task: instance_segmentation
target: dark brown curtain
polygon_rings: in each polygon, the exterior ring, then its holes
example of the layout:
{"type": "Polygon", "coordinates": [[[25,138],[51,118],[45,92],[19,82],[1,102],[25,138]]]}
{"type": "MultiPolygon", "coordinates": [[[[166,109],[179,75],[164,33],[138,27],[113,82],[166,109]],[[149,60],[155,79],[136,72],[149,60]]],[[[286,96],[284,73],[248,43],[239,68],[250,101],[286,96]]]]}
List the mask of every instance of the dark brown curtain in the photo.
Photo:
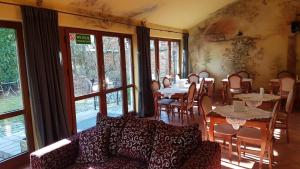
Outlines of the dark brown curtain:
{"type": "Polygon", "coordinates": [[[151,81],[152,83],[151,74],[151,70],[150,49],[150,29],[143,26],[138,26],[137,28],[137,32],[138,54],[139,76],[139,108],[138,115],[141,117],[148,117],[153,115],[154,111],[154,104],[151,87],[151,81]]]}
{"type": "Polygon", "coordinates": [[[188,45],[189,35],[188,33],[184,33],[183,36],[183,52],[184,50],[183,57],[183,61],[182,59],[183,63],[182,78],[187,78],[188,74],[188,60],[189,50],[188,45]]]}
{"type": "Polygon", "coordinates": [[[60,56],[58,17],[57,12],[52,10],[37,8],[26,6],[21,7],[22,12],[24,35],[25,41],[26,61],[30,95],[32,115],[37,137],[39,147],[45,146],[58,140],[66,137],[70,135],[67,120],[65,93],[63,73],[63,69],[60,56]]]}

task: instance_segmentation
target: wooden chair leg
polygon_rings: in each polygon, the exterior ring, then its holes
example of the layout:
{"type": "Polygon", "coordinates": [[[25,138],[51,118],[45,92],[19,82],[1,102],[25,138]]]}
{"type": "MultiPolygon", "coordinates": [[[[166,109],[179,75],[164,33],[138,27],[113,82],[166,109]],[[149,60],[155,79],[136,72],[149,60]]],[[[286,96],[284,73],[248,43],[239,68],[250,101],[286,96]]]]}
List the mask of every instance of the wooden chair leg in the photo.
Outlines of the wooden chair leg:
{"type": "Polygon", "coordinates": [[[228,155],[229,161],[232,162],[232,138],[230,138],[228,144],[229,144],[228,147],[229,145],[228,155]]]}
{"type": "Polygon", "coordinates": [[[246,148],[246,142],[244,142],[243,145],[245,151],[243,151],[243,155],[245,158],[246,148]]]}
{"type": "Polygon", "coordinates": [[[237,146],[238,158],[238,165],[240,165],[241,157],[241,140],[239,139],[237,139],[237,144],[236,142],[237,146]]]}
{"type": "Polygon", "coordinates": [[[269,165],[269,169],[272,169],[273,158],[272,160],[273,156],[272,158],[273,154],[273,149],[271,145],[269,145],[268,148],[268,155],[269,165]]]}

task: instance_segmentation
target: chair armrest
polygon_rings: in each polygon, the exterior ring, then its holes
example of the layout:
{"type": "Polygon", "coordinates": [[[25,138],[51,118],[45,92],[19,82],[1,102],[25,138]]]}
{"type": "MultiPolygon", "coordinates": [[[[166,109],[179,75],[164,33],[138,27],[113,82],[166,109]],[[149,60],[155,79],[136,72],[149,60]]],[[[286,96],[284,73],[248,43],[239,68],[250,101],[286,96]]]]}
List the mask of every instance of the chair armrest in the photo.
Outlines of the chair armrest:
{"type": "Polygon", "coordinates": [[[217,143],[207,141],[203,141],[193,153],[191,157],[185,161],[185,162],[181,168],[182,169],[221,169],[221,148],[219,144],[217,143]]]}
{"type": "Polygon", "coordinates": [[[78,153],[78,148],[79,134],[78,134],[69,138],[63,139],[50,145],[40,149],[30,154],[30,164],[32,169],[61,169],[66,167],[76,162],[75,161],[78,153]]]}

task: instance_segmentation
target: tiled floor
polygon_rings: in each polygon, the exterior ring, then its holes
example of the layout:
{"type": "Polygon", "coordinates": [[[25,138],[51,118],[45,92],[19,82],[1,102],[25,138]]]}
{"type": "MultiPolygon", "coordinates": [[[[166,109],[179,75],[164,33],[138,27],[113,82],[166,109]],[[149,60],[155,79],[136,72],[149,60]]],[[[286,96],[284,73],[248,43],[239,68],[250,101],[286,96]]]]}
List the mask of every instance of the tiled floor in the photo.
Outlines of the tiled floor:
{"type": "MultiPolygon", "coordinates": [[[[295,112],[290,115],[289,123],[290,131],[290,142],[288,145],[286,142],[286,137],[285,133],[278,130],[274,131],[277,138],[274,149],[274,154],[275,156],[273,168],[278,169],[300,169],[300,112],[295,112]]],[[[225,169],[235,168],[236,169],[255,169],[259,168],[258,165],[258,157],[246,153],[246,155],[239,166],[237,162],[236,149],[234,146],[233,162],[229,162],[227,155],[227,151],[222,149],[222,168],[225,169]]],[[[179,121],[177,116],[173,119],[169,120],[166,113],[162,112],[161,116],[161,120],[174,125],[183,125],[179,121]]],[[[197,114],[194,121],[190,121],[189,123],[199,123],[201,119],[197,114]]],[[[266,160],[263,168],[268,168],[268,161],[266,160]]],[[[195,108],[195,112],[197,111],[195,108]]]]}

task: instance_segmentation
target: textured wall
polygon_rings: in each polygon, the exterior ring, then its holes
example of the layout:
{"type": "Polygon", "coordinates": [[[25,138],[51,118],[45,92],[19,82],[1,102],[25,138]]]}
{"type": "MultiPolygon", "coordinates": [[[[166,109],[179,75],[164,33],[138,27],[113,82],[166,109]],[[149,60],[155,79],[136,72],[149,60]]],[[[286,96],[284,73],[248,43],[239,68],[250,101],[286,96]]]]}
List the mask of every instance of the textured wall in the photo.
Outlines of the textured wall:
{"type": "Polygon", "coordinates": [[[228,75],[240,70],[247,70],[254,78],[254,88],[264,87],[268,88],[268,81],[276,76],[277,72],[283,70],[287,69],[288,54],[290,50],[294,50],[299,53],[300,49],[289,49],[288,46],[296,46],[299,48],[299,38],[294,38],[298,44],[293,45],[289,45],[289,36],[299,36],[290,32],[290,25],[291,21],[296,20],[296,13],[300,11],[300,0],[270,0],[266,1],[260,0],[240,0],[225,7],[215,12],[206,20],[200,23],[189,30],[190,36],[189,44],[190,46],[190,72],[198,72],[205,69],[212,73],[216,79],[217,87],[220,88],[220,81],[228,75]]]}

